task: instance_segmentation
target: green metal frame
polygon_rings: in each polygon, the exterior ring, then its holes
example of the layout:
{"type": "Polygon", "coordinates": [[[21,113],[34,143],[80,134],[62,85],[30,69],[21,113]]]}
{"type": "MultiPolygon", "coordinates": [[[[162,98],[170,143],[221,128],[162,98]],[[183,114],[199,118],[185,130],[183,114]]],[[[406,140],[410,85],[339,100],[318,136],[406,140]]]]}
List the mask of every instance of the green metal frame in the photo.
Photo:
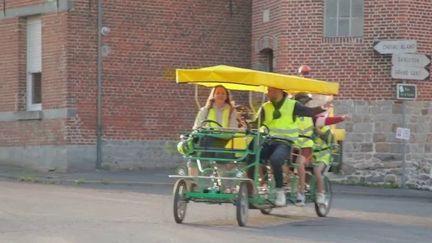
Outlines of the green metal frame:
{"type": "MultiPolygon", "coordinates": [[[[199,172],[198,176],[183,175],[171,176],[172,177],[183,178],[191,184],[195,185],[195,190],[186,192],[185,197],[188,201],[212,203],[235,203],[237,196],[236,191],[224,192],[224,185],[230,182],[237,186],[243,181],[249,182],[253,189],[254,193],[249,197],[249,201],[252,207],[258,208],[269,207],[274,207],[275,195],[273,177],[270,166],[262,164],[259,160],[263,143],[270,137],[268,135],[257,130],[244,131],[223,129],[206,128],[208,129],[198,129],[183,137],[187,139],[193,138],[193,144],[190,154],[183,157],[188,160],[195,160],[198,164],[205,160],[208,164],[208,168],[202,168],[199,165],[199,172]],[[206,138],[222,139],[227,140],[234,138],[241,138],[247,136],[252,137],[251,143],[243,149],[239,149],[220,147],[203,146],[200,142],[206,138]],[[262,177],[267,178],[266,186],[261,185],[261,179],[259,171],[259,166],[267,166],[268,168],[262,177]],[[229,170],[224,170],[218,166],[229,163],[237,165],[229,170]],[[247,170],[254,166],[254,179],[247,178],[247,170]],[[248,164],[248,160],[253,156],[254,160],[248,164]],[[227,155],[232,156],[227,159],[227,155]],[[220,176],[225,175],[230,174],[230,176],[220,176]]],[[[290,189],[287,193],[287,203],[296,204],[298,178],[295,174],[290,174],[288,179],[290,180],[290,189]]],[[[316,183],[316,177],[310,172],[309,189],[305,193],[306,199],[306,203],[312,203],[315,201],[316,183]]],[[[287,166],[292,170],[298,166],[294,163],[289,162],[287,166]]]]}

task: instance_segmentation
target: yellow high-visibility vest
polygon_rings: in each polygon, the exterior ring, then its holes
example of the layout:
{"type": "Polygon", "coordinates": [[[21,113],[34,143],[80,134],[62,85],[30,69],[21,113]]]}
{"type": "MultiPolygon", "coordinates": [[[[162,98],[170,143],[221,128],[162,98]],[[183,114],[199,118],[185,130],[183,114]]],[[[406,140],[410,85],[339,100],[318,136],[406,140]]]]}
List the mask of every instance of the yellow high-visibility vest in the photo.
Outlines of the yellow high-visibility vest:
{"type": "Polygon", "coordinates": [[[280,118],[276,119],[273,119],[273,112],[276,110],[271,102],[267,102],[263,105],[263,109],[265,113],[265,118],[263,124],[267,126],[270,130],[270,136],[278,136],[290,139],[290,140],[295,141],[298,139],[298,129],[296,124],[293,119],[293,114],[296,101],[286,98],[283,104],[280,108],[279,111],[281,114],[280,118]]]}
{"type": "MultiPolygon", "coordinates": [[[[229,128],[230,116],[231,110],[230,106],[226,105],[225,104],[223,111],[222,120],[222,124],[221,124],[223,128],[229,128]]],[[[207,119],[208,120],[216,121],[217,123],[217,118],[216,109],[212,108],[210,108],[208,112],[207,119]]],[[[217,125],[213,123],[211,123],[207,124],[211,127],[215,128],[219,127],[217,125]]]]}
{"type": "Polygon", "coordinates": [[[331,163],[332,159],[332,146],[334,142],[334,137],[329,126],[325,126],[320,129],[322,134],[324,135],[320,136],[316,135],[314,137],[314,151],[313,153],[314,163],[324,163],[328,165],[331,163]]]}
{"type": "Polygon", "coordinates": [[[312,138],[314,131],[314,126],[313,121],[311,117],[297,117],[296,122],[297,125],[299,130],[299,139],[296,141],[296,145],[301,148],[312,148],[314,144],[312,138]]]}

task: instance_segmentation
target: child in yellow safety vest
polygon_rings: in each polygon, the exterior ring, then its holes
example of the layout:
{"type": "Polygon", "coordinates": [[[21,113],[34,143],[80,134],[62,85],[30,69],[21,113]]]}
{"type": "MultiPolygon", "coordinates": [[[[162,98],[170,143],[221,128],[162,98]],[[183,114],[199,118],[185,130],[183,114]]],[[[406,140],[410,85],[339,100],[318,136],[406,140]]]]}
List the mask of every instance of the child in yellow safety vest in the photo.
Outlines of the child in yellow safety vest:
{"type": "Polygon", "coordinates": [[[333,135],[329,126],[324,126],[320,128],[316,126],[315,131],[313,138],[314,143],[313,150],[313,167],[315,178],[316,176],[317,185],[316,202],[319,204],[325,204],[324,183],[322,174],[326,167],[331,165],[332,160],[332,149],[335,144],[335,140],[333,135]]]}
{"type": "MultiPolygon", "coordinates": [[[[305,170],[307,166],[309,166],[311,161],[314,161],[314,173],[317,179],[317,193],[316,197],[317,203],[323,203],[325,199],[323,196],[324,194],[324,185],[322,175],[322,170],[326,167],[319,163],[319,166],[315,166],[317,162],[316,159],[326,161],[329,155],[325,155],[326,150],[322,150],[322,153],[315,153],[316,147],[326,144],[327,140],[320,140],[320,134],[325,133],[330,136],[331,132],[328,126],[334,124],[341,122],[348,118],[347,116],[339,116],[329,117],[318,116],[314,117],[297,117],[296,122],[299,132],[299,139],[295,140],[295,144],[300,150],[296,162],[298,165],[299,185],[296,206],[304,206],[305,202],[304,190],[305,188],[305,170]],[[321,129],[325,129],[320,133],[321,129]]],[[[312,99],[310,96],[304,93],[297,93],[294,98],[299,102],[307,106],[312,99]]]]}

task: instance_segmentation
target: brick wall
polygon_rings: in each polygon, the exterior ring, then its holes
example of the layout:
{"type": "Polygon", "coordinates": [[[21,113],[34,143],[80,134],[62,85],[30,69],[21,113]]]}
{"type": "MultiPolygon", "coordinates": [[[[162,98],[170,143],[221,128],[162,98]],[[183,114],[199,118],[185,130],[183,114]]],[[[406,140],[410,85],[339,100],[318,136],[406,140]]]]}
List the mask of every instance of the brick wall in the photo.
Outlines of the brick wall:
{"type": "Polygon", "coordinates": [[[2,33],[0,36],[0,49],[2,50],[2,54],[0,57],[0,71],[1,75],[0,90],[0,111],[5,111],[16,110],[18,95],[19,71],[19,59],[16,57],[19,56],[19,25],[17,19],[9,19],[7,20],[3,20],[0,26],[0,33],[2,33]]]}
{"type": "MultiPolygon", "coordinates": [[[[253,35],[252,40],[254,49],[252,55],[253,65],[258,63],[258,54],[261,49],[266,47],[275,48],[275,70],[293,75],[301,64],[308,64],[313,68],[312,77],[325,80],[338,81],[341,85],[340,99],[348,99],[377,100],[395,98],[394,92],[396,83],[401,81],[391,79],[390,75],[391,65],[391,56],[378,54],[373,49],[373,41],[381,39],[416,39],[419,47],[418,51],[423,53],[432,54],[432,49],[430,39],[432,35],[430,25],[432,18],[430,14],[432,2],[425,0],[413,0],[409,1],[395,0],[364,0],[364,38],[323,38],[323,15],[324,1],[310,0],[274,1],[270,0],[263,1],[253,1],[253,35]],[[263,24],[262,16],[265,9],[270,9],[270,21],[263,24]]],[[[432,82],[418,81],[420,91],[419,100],[432,100],[432,82]]]]}
{"type": "MultiPolygon", "coordinates": [[[[109,35],[103,38],[103,42],[111,48],[111,53],[104,60],[104,138],[109,139],[156,140],[174,139],[178,137],[179,132],[190,128],[196,113],[192,87],[176,85],[173,72],[175,68],[196,67],[220,64],[225,64],[248,67],[250,62],[250,1],[235,1],[232,13],[226,1],[164,1],[154,2],[130,1],[126,4],[122,1],[105,1],[105,12],[104,19],[105,25],[111,28],[109,35]]],[[[71,143],[94,142],[95,110],[95,48],[96,40],[94,35],[96,6],[84,1],[76,1],[75,11],[71,12],[69,18],[71,31],[68,38],[70,51],[68,57],[69,70],[70,100],[75,101],[79,114],[79,121],[70,121],[73,133],[81,133],[80,137],[70,136],[71,143]]]]}
{"type": "MultiPolygon", "coordinates": [[[[409,38],[417,39],[418,45],[418,53],[422,53],[432,55],[432,24],[431,26],[432,18],[432,1],[424,0],[412,0],[408,5],[409,11],[406,12],[407,15],[405,25],[403,29],[406,34],[403,35],[409,38]]],[[[423,81],[411,82],[417,84],[419,93],[420,99],[425,100],[432,100],[432,74],[428,81],[423,81]]],[[[429,66],[429,70],[431,70],[431,66],[429,66]]]]}
{"type": "MultiPolygon", "coordinates": [[[[0,21],[0,49],[3,53],[0,56],[0,112],[3,112],[3,116],[12,115],[26,110],[26,21],[25,17],[13,17],[4,19],[0,21]]],[[[42,87],[43,101],[43,109],[47,110],[66,107],[66,59],[65,38],[66,28],[66,13],[51,13],[42,15],[42,69],[43,83],[42,87]]],[[[2,119],[0,122],[0,146],[44,145],[48,144],[52,145],[65,143],[64,134],[65,129],[63,119],[23,120],[14,120],[2,119]]],[[[5,8],[9,9],[28,6],[32,6],[44,2],[42,1],[6,1],[5,8]]]]}
{"type": "Polygon", "coordinates": [[[47,1],[48,0],[6,0],[4,5],[9,9],[21,7],[38,4],[41,4],[47,1]]]}

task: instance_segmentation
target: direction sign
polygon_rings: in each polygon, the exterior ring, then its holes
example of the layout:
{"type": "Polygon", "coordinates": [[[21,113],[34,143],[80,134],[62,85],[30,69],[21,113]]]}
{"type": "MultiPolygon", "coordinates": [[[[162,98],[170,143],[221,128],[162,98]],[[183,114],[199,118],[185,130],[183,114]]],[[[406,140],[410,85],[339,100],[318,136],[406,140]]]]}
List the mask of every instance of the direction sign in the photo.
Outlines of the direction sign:
{"type": "Polygon", "coordinates": [[[430,64],[431,60],[431,57],[427,55],[419,54],[408,54],[399,53],[392,55],[392,64],[396,66],[413,67],[425,67],[430,64]]]}
{"type": "Polygon", "coordinates": [[[392,66],[391,73],[391,77],[395,79],[416,80],[424,80],[429,79],[430,73],[429,75],[429,71],[422,67],[412,67],[396,66],[392,66]]]}
{"type": "Polygon", "coordinates": [[[397,99],[404,100],[415,100],[417,96],[417,92],[416,85],[414,84],[397,84],[397,99]]]}
{"type": "Polygon", "coordinates": [[[381,54],[385,54],[404,53],[416,53],[417,51],[417,41],[415,40],[383,40],[381,41],[375,41],[373,46],[376,51],[381,54]]]}

